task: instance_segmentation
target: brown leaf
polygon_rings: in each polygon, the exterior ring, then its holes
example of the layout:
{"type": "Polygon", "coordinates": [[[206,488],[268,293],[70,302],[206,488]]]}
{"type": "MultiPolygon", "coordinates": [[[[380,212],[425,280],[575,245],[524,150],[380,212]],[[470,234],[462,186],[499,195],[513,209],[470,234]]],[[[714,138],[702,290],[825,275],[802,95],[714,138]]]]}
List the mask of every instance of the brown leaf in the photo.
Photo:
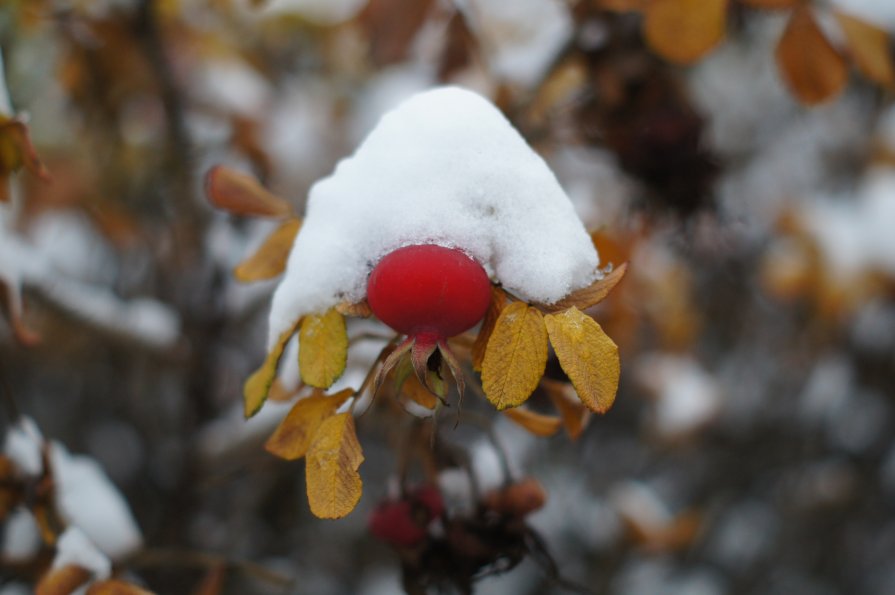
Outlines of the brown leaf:
{"type": "Polygon", "coordinates": [[[596,413],[604,413],[611,407],[614,401],[619,382],[620,366],[617,346],[603,331],[598,323],[575,308],[571,308],[561,313],[546,315],[545,320],[548,335],[562,368],[569,377],[583,403],[596,413]]]}
{"type": "Polygon", "coordinates": [[[690,64],[703,57],[721,42],[726,32],[726,22],[727,0],[654,0],[645,8],[644,21],[644,35],[647,42],[658,54],[673,62],[681,64],[690,64]]]}
{"type": "Polygon", "coordinates": [[[604,276],[588,286],[573,292],[556,303],[548,305],[538,305],[547,312],[556,312],[573,307],[583,310],[596,305],[605,299],[614,288],[622,279],[626,272],[627,264],[623,263],[604,276]]]}
{"type": "Polygon", "coordinates": [[[544,378],[541,382],[542,387],[559,413],[566,431],[572,440],[577,440],[590,421],[592,413],[574,393],[574,387],[567,383],[544,378]]]}
{"type": "Polygon", "coordinates": [[[350,411],[330,417],[324,421],[311,444],[306,457],[306,480],[309,503],[312,513],[321,518],[342,518],[353,510],[360,498],[362,490],[362,481],[357,471],[364,458],[356,434],[354,420],[350,411]]]}
{"type": "Polygon", "coordinates": [[[246,283],[270,279],[279,275],[285,270],[287,260],[296,236],[301,228],[301,219],[290,217],[268,236],[264,242],[253,255],[238,265],[234,271],[235,278],[241,282],[246,283]]]}
{"type": "Polygon", "coordinates": [[[861,73],[870,80],[885,86],[892,86],[895,82],[895,68],[893,62],[889,36],[886,31],[864,21],[839,11],[833,11],[845,37],[852,57],[856,67],[861,73]]]}
{"type": "Polygon", "coordinates": [[[295,460],[305,456],[317,431],[325,419],[333,415],[340,406],[355,393],[352,389],[346,389],[332,395],[316,394],[301,400],[296,403],[271,436],[265,445],[266,450],[272,454],[287,460],[295,460]]]}
{"type": "Polygon", "coordinates": [[[504,487],[490,492],[484,496],[483,500],[486,507],[500,514],[521,518],[543,507],[546,501],[546,493],[540,482],[530,476],[504,487]]]}
{"type": "Polygon", "coordinates": [[[20,119],[0,115],[0,202],[8,202],[9,194],[7,181],[10,175],[23,167],[37,177],[48,182],[50,178],[49,172],[40,160],[31,142],[27,126],[20,119]]]}
{"type": "Polygon", "coordinates": [[[192,592],[192,595],[220,595],[223,591],[228,569],[226,564],[220,563],[209,569],[202,580],[192,592]]]}
{"type": "Polygon", "coordinates": [[[537,309],[517,301],[505,307],[498,318],[487,346],[482,366],[482,387],[489,401],[500,410],[520,405],[529,397],[536,387],[545,369],[548,349],[544,317],[537,309]]]}
{"type": "Polygon", "coordinates": [[[524,407],[508,408],[503,411],[504,415],[514,422],[527,430],[533,434],[542,437],[548,437],[554,435],[559,429],[562,424],[562,420],[557,417],[541,414],[530,410],[524,407]]]}
{"type": "Polygon", "coordinates": [[[130,583],[115,579],[111,579],[94,583],[87,591],[87,595],[154,595],[151,591],[146,590],[130,583]]]}
{"type": "Polygon", "coordinates": [[[292,215],[292,209],[288,202],[266,190],[253,176],[232,169],[225,166],[216,166],[207,173],[205,183],[205,193],[212,205],[238,215],[284,217],[292,215]]]}
{"type": "Polygon", "coordinates": [[[797,100],[806,105],[815,105],[831,99],[841,91],[847,82],[848,70],[844,59],[825,37],[808,6],[800,5],[793,12],[776,49],[775,58],[782,77],[797,100]]]}
{"type": "Polygon", "coordinates": [[[492,294],[491,301],[481,324],[479,332],[473,345],[471,351],[473,369],[479,373],[481,370],[487,345],[492,333],[497,320],[506,303],[506,295],[504,291],[496,286],[492,286],[492,294]]]}
{"type": "Polygon", "coordinates": [[[302,381],[309,386],[326,389],[334,383],[345,370],[347,360],[348,340],[344,317],[333,308],[323,314],[306,316],[301,325],[299,336],[299,368],[302,381]]]}
{"type": "Polygon", "coordinates": [[[267,398],[276,375],[278,365],[286,345],[301,324],[301,319],[288,330],[281,334],[273,348],[268,354],[262,366],[248,378],[244,385],[244,412],[247,419],[257,413],[267,398]]]}
{"type": "Polygon", "coordinates": [[[35,588],[35,595],[68,595],[72,593],[91,579],[92,575],[91,571],[76,565],[70,564],[57,569],[53,569],[43,576],[35,588]]]}
{"type": "Polygon", "coordinates": [[[15,466],[10,458],[4,455],[0,455],[0,525],[4,522],[9,513],[21,502],[24,496],[24,487],[17,478],[17,472],[15,466]]]}
{"type": "Polygon", "coordinates": [[[752,7],[762,9],[780,9],[793,7],[802,0],[738,0],[743,4],[752,7]]]}

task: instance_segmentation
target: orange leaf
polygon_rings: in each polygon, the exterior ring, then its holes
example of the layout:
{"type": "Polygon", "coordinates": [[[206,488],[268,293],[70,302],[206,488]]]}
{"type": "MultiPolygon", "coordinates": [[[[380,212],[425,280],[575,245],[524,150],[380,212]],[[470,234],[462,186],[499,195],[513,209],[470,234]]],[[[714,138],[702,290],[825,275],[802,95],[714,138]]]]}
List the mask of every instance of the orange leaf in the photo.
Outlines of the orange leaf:
{"type": "Polygon", "coordinates": [[[27,127],[21,120],[0,115],[0,202],[6,202],[9,198],[8,189],[6,183],[10,174],[24,167],[32,174],[45,181],[50,179],[49,172],[40,160],[32,144],[27,127]]]}
{"type": "Polygon", "coordinates": [[[627,264],[624,263],[587,287],[575,291],[554,304],[538,306],[549,312],[557,312],[572,307],[576,307],[581,310],[589,308],[603,301],[626,274],[627,264]]]}
{"type": "Polygon", "coordinates": [[[205,185],[205,192],[212,205],[238,215],[285,217],[292,213],[292,209],[288,202],[266,190],[253,176],[234,170],[225,166],[216,166],[210,170],[206,176],[205,185]]]}
{"type": "Polygon", "coordinates": [[[299,336],[299,368],[302,381],[307,385],[319,388],[329,388],[341,375],[345,370],[347,359],[348,341],[345,318],[333,308],[323,314],[306,316],[301,324],[299,336]]]}
{"type": "Polygon", "coordinates": [[[506,303],[506,295],[500,288],[492,286],[492,294],[491,301],[481,324],[480,330],[472,347],[472,366],[475,371],[481,371],[483,361],[486,348],[495,324],[500,314],[506,303]]]}
{"type": "Polygon", "coordinates": [[[815,105],[831,99],[841,91],[847,82],[848,70],[844,59],[829,42],[818,25],[809,7],[802,5],[795,9],[777,46],[775,54],[777,65],[784,80],[797,100],[806,105],[815,105]]]}
{"type": "Polygon", "coordinates": [[[515,423],[521,426],[533,434],[542,437],[548,437],[554,435],[559,429],[562,424],[562,420],[556,417],[542,414],[532,411],[524,407],[504,409],[503,414],[515,423]]]}
{"type": "Polygon", "coordinates": [[[890,46],[890,38],[886,31],[866,22],[839,11],[833,11],[846,38],[851,55],[858,70],[867,78],[882,85],[891,86],[895,83],[895,73],[890,46]]]}
{"type": "Polygon", "coordinates": [[[570,384],[545,378],[541,382],[542,387],[560,414],[562,421],[567,433],[572,440],[577,440],[591,419],[593,413],[574,395],[574,389],[570,384]]]}
{"type": "Polygon", "coordinates": [[[415,374],[408,374],[402,383],[401,387],[401,394],[422,407],[432,410],[438,405],[438,398],[425,386],[418,379],[415,374]]]}
{"type": "Polygon", "coordinates": [[[562,368],[569,377],[583,403],[592,410],[598,413],[605,413],[613,405],[619,381],[620,367],[617,346],[603,331],[598,323],[575,308],[571,308],[559,314],[549,314],[544,318],[549,338],[562,368]]]}
{"type": "Polygon", "coordinates": [[[743,4],[752,7],[762,9],[780,9],[793,7],[802,0],[738,0],[743,4]]]}
{"type": "Polygon", "coordinates": [[[95,583],[87,590],[87,595],[153,595],[153,593],[130,583],[114,579],[107,580],[95,583]]]}
{"type": "Polygon", "coordinates": [[[364,458],[356,434],[354,420],[350,411],[327,418],[323,423],[316,434],[306,456],[306,481],[309,504],[313,514],[320,518],[342,518],[353,510],[360,498],[362,490],[362,482],[357,471],[364,458]]]}
{"type": "Polygon", "coordinates": [[[336,311],[345,316],[365,318],[368,318],[372,316],[372,312],[367,301],[365,300],[357,303],[342,302],[335,306],[336,311]]]}
{"type": "Polygon", "coordinates": [[[79,566],[71,564],[55,569],[51,570],[41,578],[35,589],[35,595],[69,595],[89,581],[92,576],[91,571],[79,566]]]}
{"type": "Polygon", "coordinates": [[[321,394],[316,394],[301,400],[296,403],[271,436],[265,445],[266,450],[272,454],[287,460],[295,460],[305,456],[317,431],[325,419],[331,416],[349,398],[355,393],[352,389],[346,389],[330,396],[321,394]]]}
{"type": "Polygon", "coordinates": [[[234,271],[235,278],[241,282],[246,283],[270,279],[279,275],[285,270],[287,260],[296,236],[301,228],[301,219],[290,217],[268,236],[264,242],[253,255],[238,265],[234,271]]]}
{"type": "Polygon", "coordinates": [[[488,399],[499,410],[517,406],[527,400],[536,387],[545,369],[548,351],[547,336],[543,315],[535,308],[529,306],[525,303],[517,301],[504,308],[497,320],[486,349],[482,367],[482,387],[488,399]]]}
{"type": "Polygon", "coordinates": [[[286,345],[298,329],[301,319],[288,330],[281,334],[273,348],[268,354],[262,366],[248,378],[244,385],[244,412],[247,419],[257,413],[267,398],[276,375],[278,365],[286,345]]]}
{"type": "Polygon", "coordinates": [[[726,20],[727,0],[653,0],[646,8],[644,18],[644,35],[648,44],[659,54],[670,61],[681,64],[693,63],[705,55],[721,42],[726,32],[726,20]]]}

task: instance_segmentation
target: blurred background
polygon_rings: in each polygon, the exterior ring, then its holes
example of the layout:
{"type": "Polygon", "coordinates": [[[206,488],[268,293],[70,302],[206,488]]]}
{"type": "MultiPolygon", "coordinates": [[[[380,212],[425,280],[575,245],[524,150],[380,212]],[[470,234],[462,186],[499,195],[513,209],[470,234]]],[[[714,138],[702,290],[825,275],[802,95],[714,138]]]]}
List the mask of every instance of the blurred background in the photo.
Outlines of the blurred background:
{"type": "Polygon", "coordinates": [[[562,593],[570,580],[599,594],[895,594],[895,111],[892,107],[895,5],[888,1],[704,0],[5,0],[0,3],[0,178],[6,199],[0,203],[0,372],[6,457],[0,460],[0,594],[28,593],[63,547],[50,545],[55,529],[77,524],[119,576],[158,593],[400,593],[401,570],[421,563],[384,546],[367,531],[367,516],[394,491],[400,453],[388,422],[374,413],[357,421],[365,455],[363,496],[356,512],[338,522],[312,518],[304,493],[304,463],[284,463],[265,452],[262,445],[286,410],[278,402],[248,424],[242,420],[241,383],[263,361],[269,301],[277,280],[240,284],[231,273],[278,225],[276,220],[234,216],[209,207],[202,189],[204,174],[217,163],[252,173],[301,213],[308,188],[354,149],[383,113],[413,93],[445,83],[466,86],[492,99],[553,169],[593,236],[603,262],[629,265],[625,280],[592,314],[621,347],[622,381],[615,406],[578,436],[535,437],[484,405],[469,404],[487,429],[446,421],[439,436],[463,452],[484,484],[533,475],[548,493],[545,507],[525,517],[563,578],[553,577],[544,553],[510,535],[503,553],[514,568],[474,579],[475,593],[562,593]],[[40,455],[41,437],[58,443],[50,461],[40,455]]]}

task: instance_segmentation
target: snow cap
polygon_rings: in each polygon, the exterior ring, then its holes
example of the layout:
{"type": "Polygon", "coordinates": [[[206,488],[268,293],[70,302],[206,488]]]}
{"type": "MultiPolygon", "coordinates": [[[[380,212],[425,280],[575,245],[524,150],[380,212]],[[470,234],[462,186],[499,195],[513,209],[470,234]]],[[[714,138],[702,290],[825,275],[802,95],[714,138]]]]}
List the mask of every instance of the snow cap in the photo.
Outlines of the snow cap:
{"type": "Polygon", "coordinates": [[[302,315],[322,312],[342,301],[358,302],[365,298],[367,276],[378,261],[389,252],[404,245],[430,243],[461,248],[483,265],[491,277],[523,300],[551,303],[594,280],[599,258],[569,199],[543,159],[535,153],[496,107],[478,94],[455,87],[443,87],[416,94],[385,115],[352,156],[341,161],[332,175],[317,182],[310,190],[306,218],[290,254],[286,274],[275,293],[270,316],[269,346],[302,315]]]}

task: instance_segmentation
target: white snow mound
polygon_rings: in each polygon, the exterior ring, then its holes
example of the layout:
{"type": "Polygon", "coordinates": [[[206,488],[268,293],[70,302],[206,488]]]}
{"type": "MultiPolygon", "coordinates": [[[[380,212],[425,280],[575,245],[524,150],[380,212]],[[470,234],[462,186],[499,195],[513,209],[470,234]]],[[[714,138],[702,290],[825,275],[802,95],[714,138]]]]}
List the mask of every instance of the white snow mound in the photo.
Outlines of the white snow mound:
{"type": "Polygon", "coordinates": [[[291,251],[285,276],[274,295],[270,317],[269,346],[302,315],[324,311],[343,300],[355,302],[365,298],[367,275],[382,256],[403,245],[431,243],[461,248],[485,266],[490,276],[523,300],[551,303],[594,280],[599,260],[588,234],[552,171],[490,102],[473,92],[454,87],[443,87],[416,94],[385,115],[352,156],[341,161],[332,175],[317,182],[310,191],[305,222],[291,251]]]}

